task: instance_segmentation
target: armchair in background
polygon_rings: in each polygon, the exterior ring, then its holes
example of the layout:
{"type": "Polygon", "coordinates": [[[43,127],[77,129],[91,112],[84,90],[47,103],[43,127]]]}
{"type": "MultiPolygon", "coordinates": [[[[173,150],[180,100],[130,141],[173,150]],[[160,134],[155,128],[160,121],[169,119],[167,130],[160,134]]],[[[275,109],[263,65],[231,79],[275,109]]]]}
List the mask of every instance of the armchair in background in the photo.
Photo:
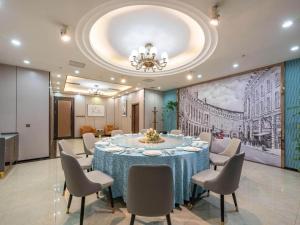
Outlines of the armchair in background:
{"type": "Polygon", "coordinates": [[[111,132],[114,130],[118,129],[118,128],[111,124],[107,124],[106,126],[105,124],[104,131],[104,135],[107,136],[111,136],[111,132]]]}

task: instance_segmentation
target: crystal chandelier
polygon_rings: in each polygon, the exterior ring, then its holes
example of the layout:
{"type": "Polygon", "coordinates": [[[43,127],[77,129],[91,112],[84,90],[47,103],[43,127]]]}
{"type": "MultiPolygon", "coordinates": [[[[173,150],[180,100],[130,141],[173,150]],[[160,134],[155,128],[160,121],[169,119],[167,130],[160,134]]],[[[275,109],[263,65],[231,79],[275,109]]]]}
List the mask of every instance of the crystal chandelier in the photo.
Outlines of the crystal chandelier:
{"type": "Polygon", "coordinates": [[[99,95],[103,94],[101,90],[98,85],[94,85],[94,88],[89,89],[89,93],[95,95],[99,95]]]}
{"type": "Polygon", "coordinates": [[[129,60],[132,66],[136,68],[136,70],[143,70],[146,72],[150,71],[154,72],[157,70],[161,70],[165,67],[166,67],[168,60],[168,54],[165,52],[162,53],[160,58],[157,57],[157,50],[151,43],[147,43],[145,46],[141,46],[137,52],[137,50],[133,50],[129,58],[129,60]]]}

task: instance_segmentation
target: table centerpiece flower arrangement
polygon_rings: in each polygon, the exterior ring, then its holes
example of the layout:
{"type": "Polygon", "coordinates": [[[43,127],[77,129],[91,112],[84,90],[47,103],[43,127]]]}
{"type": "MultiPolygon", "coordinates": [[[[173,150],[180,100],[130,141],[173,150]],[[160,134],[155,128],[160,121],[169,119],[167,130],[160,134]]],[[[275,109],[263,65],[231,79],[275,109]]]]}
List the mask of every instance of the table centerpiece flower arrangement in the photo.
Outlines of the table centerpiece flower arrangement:
{"type": "Polygon", "coordinates": [[[160,135],[157,131],[152,128],[149,129],[148,128],[146,133],[145,133],[143,138],[139,139],[140,142],[145,143],[160,143],[164,142],[164,139],[160,137],[160,135]]]}

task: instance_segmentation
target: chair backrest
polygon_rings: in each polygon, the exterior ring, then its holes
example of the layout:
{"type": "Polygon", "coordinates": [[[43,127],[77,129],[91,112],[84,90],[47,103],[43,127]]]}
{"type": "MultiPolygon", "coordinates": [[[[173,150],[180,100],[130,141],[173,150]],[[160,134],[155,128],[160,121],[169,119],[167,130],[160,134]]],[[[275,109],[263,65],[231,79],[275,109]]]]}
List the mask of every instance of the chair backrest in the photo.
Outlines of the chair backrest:
{"type": "Polygon", "coordinates": [[[199,136],[200,140],[208,142],[209,146],[209,150],[211,150],[212,140],[212,134],[208,132],[201,132],[199,136]]]}
{"type": "Polygon", "coordinates": [[[142,216],[161,216],[166,215],[170,213],[173,207],[173,180],[172,171],[170,167],[166,165],[160,165],[156,166],[152,165],[134,165],[129,169],[128,182],[128,191],[127,208],[130,213],[142,216]]]}
{"type": "Polygon", "coordinates": [[[95,144],[97,140],[96,139],[94,134],[92,133],[86,133],[82,135],[83,138],[84,150],[86,154],[89,154],[90,152],[89,150],[95,147],[95,144]]]}
{"type": "Polygon", "coordinates": [[[121,130],[112,130],[111,132],[111,136],[121,135],[125,133],[121,130]]]}
{"type": "Polygon", "coordinates": [[[141,134],[145,134],[147,131],[147,129],[141,129],[140,132],[141,134]]]}
{"type": "Polygon", "coordinates": [[[63,151],[68,154],[76,158],[76,155],[73,150],[71,144],[67,142],[67,141],[63,139],[63,140],[58,141],[58,145],[60,153],[60,155],[63,151]]]}
{"type": "Polygon", "coordinates": [[[171,129],[170,134],[177,135],[183,134],[182,133],[182,131],[180,130],[172,130],[171,129]]]}
{"type": "Polygon", "coordinates": [[[226,194],[231,194],[236,191],[239,185],[245,154],[244,152],[235,155],[231,158],[229,160],[221,171],[217,177],[212,180],[206,181],[204,184],[204,188],[206,188],[215,192],[219,194],[228,195],[226,194]]]}
{"type": "Polygon", "coordinates": [[[229,142],[229,143],[225,150],[221,153],[219,154],[225,155],[229,157],[231,157],[240,152],[241,144],[241,140],[236,138],[232,138],[229,142]]]}
{"type": "Polygon", "coordinates": [[[65,177],[66,183],[68,190],[73,196],[80,197],[86,196],[86,195],[94,193],[98,190],[102,189],[101,188],[100,184],[94,183],[89,180],[84,173],[80,165],[77,160],[77,159],[63,151],[61,153],[61,161],[65,177]]]}

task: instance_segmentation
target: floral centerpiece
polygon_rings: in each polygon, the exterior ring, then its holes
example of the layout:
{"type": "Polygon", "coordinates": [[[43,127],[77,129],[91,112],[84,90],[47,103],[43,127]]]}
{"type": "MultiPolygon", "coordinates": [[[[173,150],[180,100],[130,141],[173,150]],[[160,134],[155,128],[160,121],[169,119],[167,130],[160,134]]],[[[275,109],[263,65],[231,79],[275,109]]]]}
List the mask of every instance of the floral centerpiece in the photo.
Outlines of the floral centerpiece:
{"type": "Polygon", "coordinates": [[[152,128],[148,129],[147,128],[147,132],[144,134],[144,138],[139,139],[140,142],[145,143],[160,143],[164,142],[164,139],[162,139],[157,131],[152,128]]]}

